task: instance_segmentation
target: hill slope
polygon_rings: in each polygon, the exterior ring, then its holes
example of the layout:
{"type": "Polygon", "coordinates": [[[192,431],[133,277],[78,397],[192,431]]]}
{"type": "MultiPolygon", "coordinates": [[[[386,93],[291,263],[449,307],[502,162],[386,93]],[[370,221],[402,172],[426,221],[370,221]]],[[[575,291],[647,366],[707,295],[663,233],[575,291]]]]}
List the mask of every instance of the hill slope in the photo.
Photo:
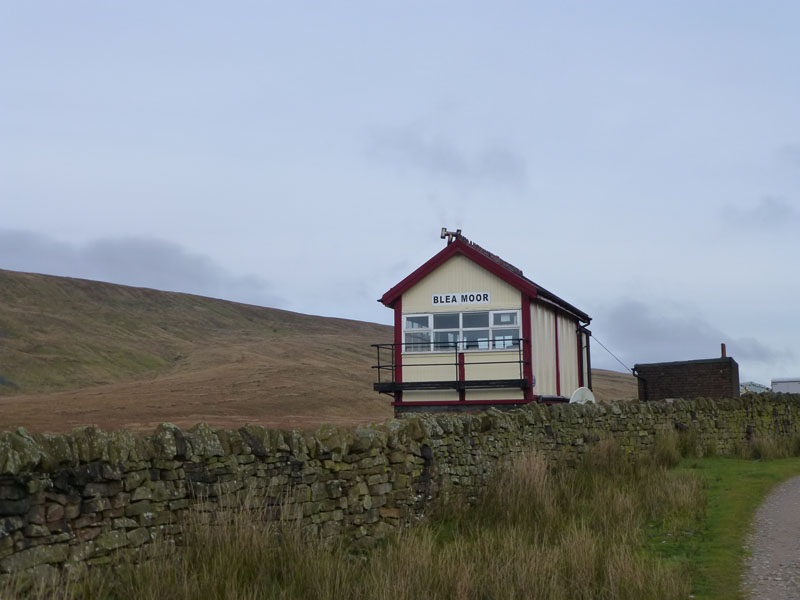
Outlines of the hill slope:
{"type": "MultiPolygon", "coordinates": [[[[0,270],[0,430],[22,425],[36,431],[63,431],[79,425],[95,424],[108,429],[126,426],[149,431],[158,423],[167,420],[186,427],[203,420],[223,427],[253,422],[282,427],[312,427],[324,422],[351,424],[384,420],[392,415],[389,399],[372,391],[374,354],[371,343],[391,340],[391,327],[343,319],[325,318],[189,295],[89,281],[0,270]]],[[[628,375],[594,371],[595,391],[601,399],[605,386],[613,397],[635,397],[635,380],[628,375]]]]}

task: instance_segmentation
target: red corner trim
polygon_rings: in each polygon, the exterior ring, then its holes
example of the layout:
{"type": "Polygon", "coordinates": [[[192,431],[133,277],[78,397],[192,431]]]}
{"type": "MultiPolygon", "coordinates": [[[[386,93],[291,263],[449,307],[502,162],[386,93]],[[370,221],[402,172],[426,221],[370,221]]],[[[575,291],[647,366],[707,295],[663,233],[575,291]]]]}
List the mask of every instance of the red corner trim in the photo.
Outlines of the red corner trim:
{"type": "MultiPolygon", "coordinates": [[[[394,370],[394,382],[403,382],[402,364],[403,352],[403,344],[402,299],[398,299],[394,307],[394,348],[393,357],[395,365],[394,370]]],[[[395,400],[402,402],[402,391],[395,392],[395,400]]]]}
{"type": "Polygon", "coordinates": [[[579,328],[576,332],[577,340],[577,349],[578,379],[579,379],[578,383],[579,387],[583,387],[584,385],[583,353],[582,349],[583,345],[582,340],[583,336],[579,328]]]}
{"type": "Polygon", "coordinates": [[[385,293],[380,300],[386,306],[393,307],[395,303],[402,295],[406,291],[449,259],[458,254],[463,255],[496,276],[532,298],[538,298],[538,289],[532,283],[510,271],[473,248],[461,240],[456,240],[448,245],[404,279],[385,293]]]}
{"type": "MultiPolygon", "coordinates": [[[[531,307],[531,301],[529,295],[522,294],[522,313],[521,317],[523,345],[523,376],[529,383],[533,383],[532,346],[531,307]]],[[[525,391],[525,398],[528,402],[533,400],[534,386],[530,385],[525,391]]]]}
{"type": "MultiPolygon", "coordinates": [[[[465,357],[463,352],[459,352],[457,357],[458,361],[458,381],[465,381],[465,357]]],[[[459,389],[459,401],[466,401],[466,389],[462,388],[463,389],[459,389]]]]}

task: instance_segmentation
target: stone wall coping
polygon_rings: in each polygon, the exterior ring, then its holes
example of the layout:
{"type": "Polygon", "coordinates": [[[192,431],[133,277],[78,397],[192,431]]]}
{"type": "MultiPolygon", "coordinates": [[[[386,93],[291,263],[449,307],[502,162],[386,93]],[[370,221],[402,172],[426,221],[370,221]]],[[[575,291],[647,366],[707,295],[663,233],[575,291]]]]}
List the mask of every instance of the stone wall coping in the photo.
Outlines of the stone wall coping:
{"type": "Polygon", "coordinates": [[[44,472],[96,462],[120,463],[158,460],[179,460],[206,459],[234,454],[266,456],[290,453],[299,458],[311,458],[330,453],[346,455],[348,451],[397,445],[397,440],[421,441],[455,433],[483,432],[495,429],[513,429],[520,425],[589,418],[601,418],[609,412],[615,415],[668,414],[681,411],[772,410],[778,404],[800,408],[800,395],[776,394],[746,394],[739,398],[715,399],[699,398],[644,402],[634,401],[603,404],[532,404],[509,411],[489,410],[473,413],[420,413],[400,419],[389,419],[381,423],[345,428],[326,424],[313,431],[269,429],[256,424],[248,424],[232,431],[213,427],[201,422],[185,431],[170,423],[160,423],[152,434],[134,434],[125,429],[108,432],[92,426],[83,426],[62,434],[33,434],[21,427],[13,431],[0,431],[0,475],[15,475],[28,472],[44,472]]]}

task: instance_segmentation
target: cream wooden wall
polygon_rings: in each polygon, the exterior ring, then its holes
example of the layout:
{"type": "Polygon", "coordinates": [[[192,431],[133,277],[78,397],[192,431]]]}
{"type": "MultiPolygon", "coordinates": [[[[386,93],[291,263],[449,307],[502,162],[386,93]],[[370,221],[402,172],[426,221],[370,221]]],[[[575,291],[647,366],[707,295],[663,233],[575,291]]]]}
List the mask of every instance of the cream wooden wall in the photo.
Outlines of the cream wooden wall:
{"type": "Polygon", "coordinates": [[[531,323],[533,372],[535,377],[534,393],[538,395],[556,395],[555,333],[556,319],[555,312],[548,306],[534,302],[531,306],[531,323]]]}
{"type": "Polygon", "coordinates": [[[469,310],[521,309],[521,294],[519,290],[495,276],[464,256],[455,255],[404,293],[402,299],[402,310],[404,314],[443,312],[455,312],[469,310]],[[436,294],[457,293],[468,293],[471,292],[490,292],[490,304],[459,305],[432,305],[432,296],[436,294]]]}
{"type": "MultiPolygon", "coordinates": [[[[404,293],[402,299],[402,314],[417,314],[490,310],[519,310],[521,306],[521,295],[520,291],[463,256],[455,255],[404,293]],[[473,304],[433,305],[432,298],[433,294],[467,293],[490,292],[490,302],[485,304],[473,304]]],[[[403,354],[403,380],[407,382],[443,380],[455,380],[454,353],[429,352],[418,354],[403,354]],[[414,366],[422,363],[448,363],[440,366],[414,366]]],[[[468,366],[472,362],[517,360],[519,354],[515,351],[503,352],[465,352],[465,374],[467,379],[510,379],[519,378],[519,366],[515,364],[481,365],[468,366]]],[[[403,393],[403,401],[442,401],[459,400],[458,392],[453,390],[437,391],[407,391],[403,393]]],[[[466,400],[523,399],[522,390],[466,390],[466,400]]]]}
{"type": "MultiPolygon", "coordinates": [[[[560,391],[560,395],[568,397],[578,388],[578,358],[577,321],[561,314],[557,315],[556,311],[547,305],[533,302],[531,308],[533,370],[536,381],[534,393],[538,395],[555,395],[560,391]],[[560,389],[556,384],[555,337],[556,327],[558,328],[560,389]]],[[[584,366],[586,361],[584,350],[584,366]]]]}
{"type": "Polygon", "coordinates": [[[562,396],[570,397],[578,387],[578,360],[577,323],[571,318],[559,314],[558,321],[559,359],[560,383],[560,392],[562,396]]]}

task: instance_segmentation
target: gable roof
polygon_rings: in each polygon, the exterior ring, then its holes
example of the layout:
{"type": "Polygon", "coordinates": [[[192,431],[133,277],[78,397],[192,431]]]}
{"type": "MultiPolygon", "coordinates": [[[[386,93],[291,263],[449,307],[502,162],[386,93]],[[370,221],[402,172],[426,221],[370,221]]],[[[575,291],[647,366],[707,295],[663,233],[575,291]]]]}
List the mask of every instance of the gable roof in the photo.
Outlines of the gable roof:
{"type": "Polygon", "coordinates": [[[467,258],[531,298],[550,304],[576,317],[581,321],[588,323],[592,320],[588,315],[537,284],[524,276],[521,270],[494,254],[460,236],[439,252],[383,295],[378,301],[389,307],[393,307],[396,301],[409,289],[449,259],[458,254],[467,258]]]}

